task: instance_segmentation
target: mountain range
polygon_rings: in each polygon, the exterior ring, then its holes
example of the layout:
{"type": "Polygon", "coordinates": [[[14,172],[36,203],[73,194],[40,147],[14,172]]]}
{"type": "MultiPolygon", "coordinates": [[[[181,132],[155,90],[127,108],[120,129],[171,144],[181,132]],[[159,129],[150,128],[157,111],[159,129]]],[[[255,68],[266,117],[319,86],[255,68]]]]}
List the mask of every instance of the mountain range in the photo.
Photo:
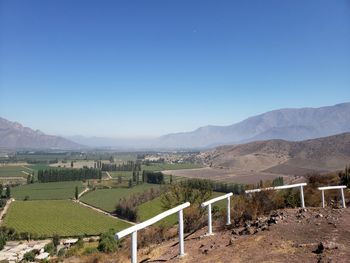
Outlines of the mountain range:
{"type": "Polygon", "coordinates": [[[57,149],[72,150],[81,149],[85,147],[60,136],[48,135],[38,130],[34,130],[30,128],[22,126],[20,123],[14,122],[9,121],[0,117],[0,147],[8,149],[57,149]]]}
{"type": "Polygon", "coordinates": [[[64,138],[59,136],[47,135],[39,131],[24,127],[20,123],[13,122],[0,118],[0,147],[11,148],[23,148],[44,149],[48,148],[71,149],[79,149],[85,145],[91,147],[110,147],[123,150],[152,149],[204,149],[227,144],[240,144],[254,141],[274,139],[281,139],[291,141],[298,141],[334,135],[346,132],[350,132],[350,102],[330,106],[315,108],[281,109],[271,111],[255,116],[246,119],[240,122],[227,126],[215,126],[211,125],[199,128],[194,131],[168,134],[154,139],[122,139],[95,137],[72,136],[64,138]]]}
{"type": "Polygon", "coordinates": [[[190,148],[210,148],[218,145],[233,144],[237,144],[260,140],[281,139],[291,141],[297,141],[333,135],[346,132],[350,132],[350,103],[336,104],[338,105],[316,108],[284,109],[275,110],[251,117],[238,123],[227,126],[207,126],[199,128],[191,132],[186,132],[170,134],[157,138],[155,145],[159,147],[190,148]]]}

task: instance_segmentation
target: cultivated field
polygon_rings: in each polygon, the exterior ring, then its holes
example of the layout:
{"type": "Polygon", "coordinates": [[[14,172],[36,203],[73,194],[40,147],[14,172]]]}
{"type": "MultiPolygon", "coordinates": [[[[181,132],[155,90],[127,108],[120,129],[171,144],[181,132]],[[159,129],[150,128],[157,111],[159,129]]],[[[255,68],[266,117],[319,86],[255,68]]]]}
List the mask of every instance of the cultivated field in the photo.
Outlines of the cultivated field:
{"type": "Polygon", "coordinates": [[[64,201],[17,201],[13,202],[4,220],[4,225],[8,227],[12,227],[19,232],[24,232],[35,233],[39,235],[46,235],[51,236],[54,234],[58,234],[62,236],[98,235],[112,228],[118,231],[131,225],[127,223],[119,220],[99,213],[68,200],[64,201]]]}
{"type": "Polygon", "coordinates": [[[195,169],[171,170],[167,170],[163,171],[164,174],[190,178],[197,178],[208,179],[216,181],[221,181],[234,183],[245,184],[256,184],[261,180],[265,181],[268,180],[272,180],[278,177],[284,177],[285,183],[290,181],[292,178],[292,176],[288,176],[281,174],[276,174],[264,172],[246,171],[235,169],[216,169],[208,167],[203,168],[195,169]]]}
{"type": "Polygon", "coordinates": [[[84,189],[83,183],[80,181],[68,181],[64,182],[39,183],[22,185],[12,188],[11,191],[12,196],[17,200],[23,200],[27,195],[29,198],[29,200],[56,200],[73,198],[75,194],[75,187],[78,186],[79,192],[83,191],[84,189]]]}
{"type": "MultiPolygon", "coordinates": [[[[114,178],[119,178],[117,177],[121,176],[123,180],[128,180],[132,178],[132,171],[109,171],[111,172],[107,172],[114,178]]],[[[143,171],[139,172],[140,178],[142,174],[142,172],[143,171]]]]}
{"type": "Polygon", "coordinates": [[[23,177],[27,178],[27,174],[25,173],[31,173],[32,171],[31,169],[25,166],[17,165],[15,166],[11,165],[8,165],[4,166],[0,166],[0,177],[23,177]]]}
{"type": "Polygon", "coordinates": [[[141,193],[152,188],[158,188],[160,185],[146,184],[141,184],[135,186],[131,188],[123,188],[103,189],[99,189],[90,192],[84,195],[80,199],[81,201],[101,209],[108,212],[113,212],[118,201],[123,198],[128,198],[131,194],[141,193]]]}
{"type": "Polygon", "coordinates": [[[185,169],[189,169],[202,168],[203,166],[198,164],[186,163],[177,163],[173,164],[167,163],[162,164],[160,163],[158,164],[142,165],[142,170],[155,171],[174,170],[185,169]]]}

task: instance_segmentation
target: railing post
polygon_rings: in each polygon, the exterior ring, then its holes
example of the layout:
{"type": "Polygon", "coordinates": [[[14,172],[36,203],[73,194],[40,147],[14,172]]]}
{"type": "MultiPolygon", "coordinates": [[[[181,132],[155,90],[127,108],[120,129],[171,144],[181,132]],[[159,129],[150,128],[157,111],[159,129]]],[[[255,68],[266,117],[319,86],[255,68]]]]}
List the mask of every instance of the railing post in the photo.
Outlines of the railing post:
{"type": "Polygon", "coordinates": [[[344,194],[344,190],[345,189],[341,188],[341,192],[342,200],[343,208],[346,208],[345,199],[344,194]]]}
{"type": "Polygon", "coordinates": [[[131,238],[131,263],[137,263],[137,231],[136,231],[132,233],[131,238]]]}
{"type": "Polygon", "coordinates": [[[230,208],[230,196],[228,196],[227,199],[227,225],[230,225],[231,223],[230,208]]]}
{"type": "Polygon", "coordinates": [[[302,208],[305,208],[304,195],[303,190],[303,186],[300,186],[300,192],[301,204],[302,208]]]}
{"type": "Polygon", "coordinates": [[[211,212],[212,214],[211,205],[212,204],[208,204],[208,235],[212,235],[212,217],[211,212]]]}
{"type": "Polygon", "coordinates": [[[325,201],[324,190],[320,190],[322,191],[322,205],[324,209],[325,207],[325,201]]]}
{"type": "Polygon", "coordinates": [[[183,217],[183,210],[179,210],[178,213],[179,229],[179,255],[182,256],[185,254],[184,249],[184,234],[183,217]]]}

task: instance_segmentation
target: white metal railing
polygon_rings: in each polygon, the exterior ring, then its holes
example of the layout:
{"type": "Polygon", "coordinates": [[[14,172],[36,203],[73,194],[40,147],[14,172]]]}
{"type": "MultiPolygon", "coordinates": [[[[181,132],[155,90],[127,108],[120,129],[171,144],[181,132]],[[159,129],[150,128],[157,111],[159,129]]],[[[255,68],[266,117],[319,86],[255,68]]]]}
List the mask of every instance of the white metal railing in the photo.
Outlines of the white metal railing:
{"type": "Polygon", "coordinates": [[[304,208],[305,208],[304,196],[303,187],[307,185],[307,183],[302,183],[298,184],[286,185],[273,187],[263,188],[248,190],[245,191],[245,193],[251,193],[264,191],[271,190],[280,190],[284,189],[300,187],[300,191],[301,207],[304,208]]]}
{"type": "Polygon", "coordinates": [[[217,197],[202,203],[201,206],[204,207],[208,206],[208,231],[207,235],[211,235],[213,234],[212,231],[212,209],[211,204],[224,199],[227,199],[227,225],[229,225],[231,224],[230,211],[230,198],[233,194],[232,192],[221,196],[217,197]]]}
{"type": "Polygon", "coordinates": [[[348,186],[342,185],[338,186],[331,186],[321,187],[317,187],[319,188],[317,189],[322,191],[322,205],[324,209],[325,205],[325,202],[324,191],[327,190],[340,189],[341,190],[341,194],[342,200],[343,208],[346,208],[344,193],[344,188],[348,188],[346,187],[348,186]]]}
{"type": "Polygon", "coordinates": [[[168,210],[150,219],[123,230],[115,234],[115,238],[118,240],[130,234],[131,234],[131,263],[137,263],[137,231],[138,231],[159,221],[166,217],[178,212],[179,234],[179,255],[182,256],[184,255],[184,237],[183,214],[183,209],[184,209],[190,206],[189,202],[184,203],[178,206],[168,210]]]}

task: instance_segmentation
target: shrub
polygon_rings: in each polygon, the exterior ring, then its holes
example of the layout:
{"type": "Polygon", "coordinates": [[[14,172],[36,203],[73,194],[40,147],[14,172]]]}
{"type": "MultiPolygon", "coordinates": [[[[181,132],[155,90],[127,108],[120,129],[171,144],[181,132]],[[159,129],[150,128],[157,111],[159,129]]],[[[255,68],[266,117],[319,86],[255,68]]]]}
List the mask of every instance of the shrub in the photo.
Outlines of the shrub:
{"type": "Polygon", "coordinates": [[[50,254],[50,255],[54,255],[55,251],[55,247],[53,243],[51,242],[47,244],[46,244],[44,248],[44,251],[50,254]]]}
{"type": "Polygon", "coordinates": [[[60,236],[58,234],[54,234],[52,240],[54,247],[57,247],[60,243],[60,236]]]}
{"type": "Polygon", "coordinates": [[[66,249],[62,248],[58,251],[57,256],[60,257],[64,257],[65,255],[65,250],[66,249]]]}
{"type": "Polygon", "coordinates": [[[93,247],[86,247],[83,252],[83,255],[88,255],[98,253],[99,251],[97,248],[93,247]]]}
{"type": "Polygon", "coordinates": [[[82,238],[80,236],[76,244],[74,245],[76,245],[78,249],[80,249],[84,247],[84,242],[82,238]]]}
{"type": "Polygon", "coordinates": [[[110,253],[114,252],[118,249],[119,245],[115,238],[114,237],[114,231],[112,230],[109,231],[101,235],[101,238],[98,245],[97,249],[102,252],[106,253],[110,253]]]}
{"type": "Polygon", "coordinates": [[[1,232],[0,233],[0,250],[2,250],[6,244],[6,237],[5,233],[1,232]]]}
{"type": "Polygon", "coordinates": [[[33,262],[35,259],[35,253],[32,251],[28,251],[30,252],[26,252],[23,257],[23,259],[29,262],[33,262]]]}
{"type": "Polygon", "coordinates": [[[71,257],[77,255],[78,255],[78,248],[75,246],[70,247],[67,251],[66,250],[65,257],[71,257]]]}

